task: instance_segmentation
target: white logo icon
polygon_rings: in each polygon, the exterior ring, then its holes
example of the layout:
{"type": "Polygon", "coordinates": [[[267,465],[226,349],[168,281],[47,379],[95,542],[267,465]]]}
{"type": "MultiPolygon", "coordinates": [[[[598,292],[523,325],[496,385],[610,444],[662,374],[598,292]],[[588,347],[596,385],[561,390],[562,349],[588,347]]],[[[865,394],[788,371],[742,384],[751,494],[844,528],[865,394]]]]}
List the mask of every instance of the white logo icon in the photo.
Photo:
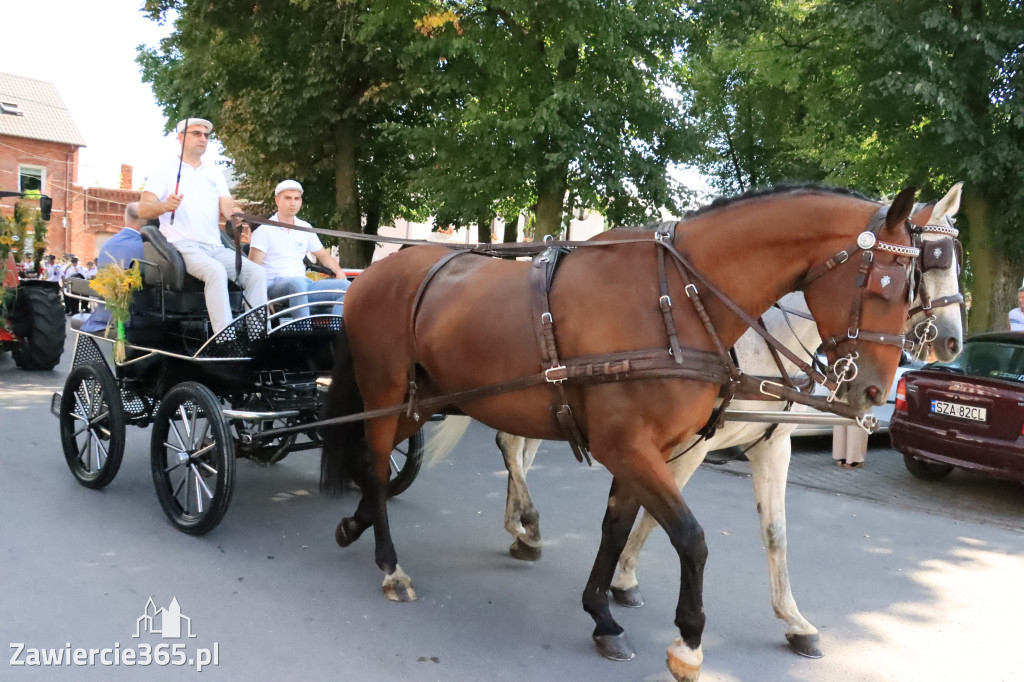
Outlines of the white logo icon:
{"type": "Polygon", "coordinates": [[[933,254],[934,258],[938,259],[941,255],[943,250],[939,247],[937,247],[933,250],[933,254]]]}
{"type": "Polygon", "coordinates": [[[887,275],[886,275],[882,277],[880,281],[882,288],[885,288],[891,282],[891,278],[887,275]]]}
{"type": "Polygon", "coordinates": [[[185,623],[185,631],[187,638],[196,638],[191,629],[191,618],[182,614],[177,600],[174,596],[168,608],[157,608],[151,596],[146,603],[143,616],[137,619],[136,633],[132,636],[138,639],[143,631],[153,634],[160,634],[163,639],[180,639],[182,635],[182,623],[185,623]]]}

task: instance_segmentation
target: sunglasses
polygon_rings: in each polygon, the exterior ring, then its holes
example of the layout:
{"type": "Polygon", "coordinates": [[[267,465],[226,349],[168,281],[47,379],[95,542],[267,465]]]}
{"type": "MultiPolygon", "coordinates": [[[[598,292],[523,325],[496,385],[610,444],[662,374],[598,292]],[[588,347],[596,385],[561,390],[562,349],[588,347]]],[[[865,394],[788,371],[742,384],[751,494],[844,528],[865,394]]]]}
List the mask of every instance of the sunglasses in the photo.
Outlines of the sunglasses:
{"type": "Polygon", "coordinates": [[[212,136],[209,132],[195,131],[188,131],[188,134],[195,137],[199,137],[208,139],[212,136]]]}

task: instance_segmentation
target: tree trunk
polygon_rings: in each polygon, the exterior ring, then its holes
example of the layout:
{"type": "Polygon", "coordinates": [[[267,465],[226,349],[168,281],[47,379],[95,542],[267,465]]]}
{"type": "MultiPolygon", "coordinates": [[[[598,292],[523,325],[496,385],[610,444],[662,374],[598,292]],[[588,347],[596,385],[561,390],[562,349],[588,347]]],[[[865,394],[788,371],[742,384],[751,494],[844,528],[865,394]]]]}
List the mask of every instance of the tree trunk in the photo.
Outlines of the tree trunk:
{"type": "MultiPolygon", "coordinates": [[[[364,233],[368,235],[378,235],[381,219],[380,200],[376,197],[367,202],[366,216],[366,220],[364,228],[364,233]]],[[[359,246],[365,263],[369,264],[372,260],[377,244],[376,242],[366,241],[360,241],[359,246]]]]}
{"type": "Polygon", "coordinates": [[[557,172],[547,173],[540,177],[537,190],[536,225],[535,234],[538,241],[549,235],[556,237],[560,234],[562,227],[562,219],[567,182],[567,164],[557,172]]]}
{"type": "Polygon", "coordinates": [[[1007,311],[1016,306],[1016,292],[1021,284],[1021,273],[1019,268],[1003,249],[999,248],[994,237],[994,226],[990,220],[989,203],[986,198],[964,194],[963,209],[969,225],[969,239],[967,245],[970,253],[973,284],[971,288],[972,306],[968,314],[969,332],[974,333],[982,331],[1008,329],[1007,311]]]}
{"type": "Polygon", "coordinates": [[[518,241],[518,229],[519,213],[517,212],[504,217],[504,221],[503,242],[508,243],[513,243],[518,241]]]}
{"type": "Polygon", "coordinates": [[[480,216],[477,221],[477,241],[480,243],[490,243],[492,240],[492,233],[493,217],[488,215],[489,216],[480,216]]]}
{"type": "MultiPolygon", "coordinates": [[[[357,163],[357,142],[358,138],[355,122],[349,119],[342,119],[335,133],[335,197],[338,219],[337,226],[339,230],[357,233],[362,233],[356,169],[357,163]]],[[[365,267],[369,262],[359,241],[341,238],[338,245],[339,262],[348,267],[365,267]]]]}

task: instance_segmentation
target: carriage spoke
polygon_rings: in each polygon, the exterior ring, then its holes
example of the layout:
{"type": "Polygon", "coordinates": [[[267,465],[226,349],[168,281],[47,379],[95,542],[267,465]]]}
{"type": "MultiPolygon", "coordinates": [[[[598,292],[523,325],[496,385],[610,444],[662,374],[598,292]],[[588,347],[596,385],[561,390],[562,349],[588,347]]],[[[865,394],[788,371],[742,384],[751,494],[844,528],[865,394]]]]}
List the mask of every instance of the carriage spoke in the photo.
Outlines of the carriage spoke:
{"type": "Polygon", "coordinates": [[[173,432],[178,441],[178,446],[171,446],[170,444],[164,443],[169,447],[175,448],[180,451],[184,451],[188,449],[183,438],[178,430],[176,423],[172,419],[169,423],[170,431],[174,431],[173,432]]]}
{"type": "Polygon", "coordinates": [[[195,466],[190,464],[189,468],[190,474],[189,474],[194,482],[194,487],[196,502],[196,511],[199,515],[203,513],[203,498],[201,492],[201,485],[204,489],[205,486],[198,471],[195,466]]]}
{"type": "Polygon", "coordinates": [[[93,450],[95,454],[96,470],[100,470],[109,456],[109,452],[100,438],[94,437],[92,440],[94,441],[93,450]],[[102,463],[100,455],[102,451],[102,463]]]}
{"type": "Polygon", "coordinates": [[[216,440],[199,449],[194,452],[190,453],[190,460],[195,460],[208,452],[217,446],[216,440]]]}
{"type": "MultiPolygon", "coordinates": [[[[188,475],[187,470],[184,475],[183,474],[172,492],[172,498],[178,499],[183,487],[188,479],[188,475]]],[[[187,503],[187,488],[186,490],[186,505],[187,503]]],[[[173,469],[173,468],[177,468],[177,465],[171,469],[166,470],[169,471],[173,469]]]]}
{"type": "MultiPolygon", "coordinates": [[[[190,439],[192,434],[189,422],[190,417],[185,405],[184,403],[178,406],[178,411],[183,429],[186,437],[190,439]]],[[[182,439],[182,447],[187,449],[184,443],[182,439]]]]}
{"type": "Polygon", "coordinates": [[[77,457],[79,462],[81,462],[84,467],[88,467],[89,458],[87,457],[83,458],[90,446],[93,436],[92,431],[87,431],[87,435],[78,451],[77,457]]]}
{"type": "Polygon", "coordinates": [[[189,423],[187,431],[190,437],[190,446],[194,447],[201,443],[201,440],[196,441],[196,426],[199,415],[199,407],[194,405],[193,405],[191,410],[189,410],[189,423]]]}
{"type": "MultiPolygon", "coordinates": [[[[203,428],[198,438],[194,440],[193,445],[198,446],[202,445],[205,441],[210,428],[210,422],[208,419],[204,419],[203,428]]],[[[192,454],[194,456],[198,455],[202,452],[209,448],[204,448],[192,454]]],[[[195,426],[193,423],[193,430],[195,426]]]]}
{"type": "Polygon", "coordinates": [[[193,463],[203,468],[207,473],[211,475],[215,475],[219,474],[219,471],[211,466],[205,461],[197,461],[193,463]]]}

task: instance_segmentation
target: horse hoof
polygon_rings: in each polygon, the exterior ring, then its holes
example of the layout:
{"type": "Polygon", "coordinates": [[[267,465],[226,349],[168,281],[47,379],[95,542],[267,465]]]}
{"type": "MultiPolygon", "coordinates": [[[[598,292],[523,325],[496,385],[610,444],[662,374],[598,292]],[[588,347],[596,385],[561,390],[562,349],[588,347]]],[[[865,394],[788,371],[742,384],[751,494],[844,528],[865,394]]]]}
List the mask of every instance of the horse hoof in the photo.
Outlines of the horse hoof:
{"type": "Polygon", "coordinates": [[[357,539],[358,535],[350,532],[351,519],[344,519],[337,525],[335,535],[336,543],[341,547],[346,547],[348,546],[357,539]]]}
{"type": "Polygon", "coordinates": [[[413,588],[411,580],[408,575],[404,573],[401,568],[396,566],[395,572],[386,575],[382,587],[383,592],[386,598],[391,601],[402,602],[409,602],[417,600],[417,596],[413,588]]]}
{"type": "Polygon", "coordinates": [[[616,661],[626,661],[633,660],[636,656],[635,651],[630,644],[624,632],[617,635],[594,635],[593,639],[598,650],[605,658],[616,661]]]}
{"type": "Polygon", "coordinates": [[[695,649],[690,648],[681,639],[677,639],[667,650],[667,666],[674,679],[678,682],[695,682],[699,679],[703,660],[703,653],[700,645],[695,649]]]}
{"type": "Polygon", "coordinates": [[[611,587],[611,593],[615,602],[621,606],[629,608],[641,608],[645,603],[642,594],[637,586],[627,588],[623,588],[611,587]]]}
{"type": "Polygon", "coordinates": [[[799,655],[809,658],[815,659],[822,658],[824,654],[818,647],[819,640],[819,636],[816,632],[815,634],[787,634],[786,637],[792,650],[799,655]]]}
{"type": "Polygon", "coordinates": [[[517,560],[528,561],[536,561],[541,558],[542,550],[541,546],[533,546],[525,543],[517,538],[514,543],[510,546],[509,551],[510,555],[517,560]]]}

